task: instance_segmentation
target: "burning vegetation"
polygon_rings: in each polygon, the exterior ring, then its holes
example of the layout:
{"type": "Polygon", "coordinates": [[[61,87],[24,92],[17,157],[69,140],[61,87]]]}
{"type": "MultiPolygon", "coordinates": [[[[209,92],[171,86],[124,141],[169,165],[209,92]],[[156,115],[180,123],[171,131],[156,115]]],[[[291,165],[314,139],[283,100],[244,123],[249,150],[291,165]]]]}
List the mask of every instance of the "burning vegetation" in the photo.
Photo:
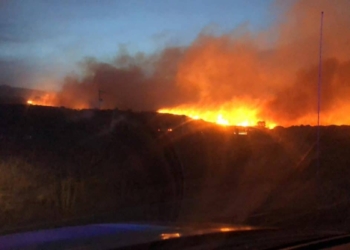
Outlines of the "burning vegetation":
{"type": "Polygon", "coordinates": [[[37,95],[27,100],[27,104],[30,105],[48,106],[57,106],[56,98],[57,94],[53,93],[47,93],[40,95],[41,96],[37,95]]]}
{"type": "Polygon", "coordinates": [[[119,53],[113,62],[101,62],[91,59],[84,61],[84,75],[67,77],[60,92],[56,95],[50,95],[39,100],[28,100],[29,104],[64,106],[77,109],[98,107],[140,110],[158,110],[158,112],[186,115],[195,119],[200,119],[225,125],[254,126],[260,121],[266,121],[267,128],[277,125],[287,126],[297,124],[307,124],[314,125],[316,121],[317,103],[318,49],[320,12],[325,9],[324,38],[323,83],[321,98],[322,124],[350,124],[350,116],[344,116],[350,109],[350,102],[348,98],[350,91],[349,81],[350,77],[350,34],[348,30],[350,18],[346,10],[350,9],[350,2],[345,0],[336,2],[324,0],[318,1],[316,7],[314,1],[295,1],[291,7],[279,2],[274,5],[274,10],[280,12],[277,19],[280,23],[258,32],[253,32],[242,26],[227,34],[216,35],[203,32],[187,47],[168,47],[152,55],[119,53]]]}

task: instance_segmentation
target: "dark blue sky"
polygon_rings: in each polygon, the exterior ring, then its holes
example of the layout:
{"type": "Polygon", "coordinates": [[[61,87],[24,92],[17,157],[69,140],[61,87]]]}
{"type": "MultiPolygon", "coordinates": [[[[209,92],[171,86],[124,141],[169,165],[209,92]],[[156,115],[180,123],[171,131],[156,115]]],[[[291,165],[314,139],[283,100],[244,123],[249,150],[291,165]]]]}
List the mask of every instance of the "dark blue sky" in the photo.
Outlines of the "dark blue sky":
{"type": "Polygon", "coordinates": [[[110,60],[115,56],[120,48],[126,48],[131,53],[140,52],[151,53],[168,46],[190,44],[200,32],[206,29],[218,34],[231,31],[241,25],[246,25],[252,30],[263,29],[273,22],[274,17],[270,11],[273,0],[171,0],[87,0],[83,1],[77,0],[0,0],[0,71],[1,75],[0,84],[8,84],[32,87],[59,88],[58,81],[66,74],[78,69],[76,65],[86,57],[94,57],[100,60],[110,60]]]}

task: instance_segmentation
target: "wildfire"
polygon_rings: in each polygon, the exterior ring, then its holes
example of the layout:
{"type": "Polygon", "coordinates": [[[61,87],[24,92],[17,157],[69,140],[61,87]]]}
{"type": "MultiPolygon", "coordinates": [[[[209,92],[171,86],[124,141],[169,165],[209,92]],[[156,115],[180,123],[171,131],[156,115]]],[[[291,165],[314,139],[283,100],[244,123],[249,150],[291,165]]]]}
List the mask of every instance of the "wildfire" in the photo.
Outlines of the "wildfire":
{"type": "Polygon", "coordinates": [[[229,125],[229,122],[225,119],[223,118],[221,114],[219,114],[217,118],[216,123],[223,125],[229,125]]]}
{"type": "MultiPolygon", "coordinates": [[[[167,113],[177,115],[185,115],[193,119],[201,119],[205,121],[214,123],[225,126],[240,126],[245,127],[252,126],[256,126],[262,119],[258,117],[258,109],[250,109],[244,106],[234,109],[233,108],[229,109],[219,109],[217,110],[213,109],[209,109],[205,110],[200,108],[192,107],[186,107],[172,108],[166,109],[166,108],[158,110],[159,113],[167,113]]],[[[271,129],[277,125],[273,123],[268,123],[267,127],[271,129]]]]}
{"type": "Polygon", "coordinates": [[[41,96],[39,96],[31,97],[31,98],[27,100],[27,104],[30,105],[47,106],[57,106],[56,103],[56,94],[54,93],[48,93],[41,96]]]}

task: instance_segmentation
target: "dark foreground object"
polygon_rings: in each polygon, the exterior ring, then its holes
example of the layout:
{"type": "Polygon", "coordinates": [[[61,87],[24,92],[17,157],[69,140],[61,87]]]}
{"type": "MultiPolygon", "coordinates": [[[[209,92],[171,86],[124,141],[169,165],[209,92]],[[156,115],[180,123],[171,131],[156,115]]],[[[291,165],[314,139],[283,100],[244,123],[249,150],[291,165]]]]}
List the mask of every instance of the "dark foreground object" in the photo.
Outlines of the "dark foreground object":
{"type": "Polygon", "coordinates": [[[91,249],[204,249],[280,249],[288,247],[290,249],[318,249],[340,245],[349,244],[350,240],[350,236],[339,232],[305,231],[282,230],[272,229],[263,229],[244,227],[222,227],[216,225],[206,226],[195,225],[179,226],[171,226],[143,224],[92,224],[89,225],[51,229],[6,235],[0,237],[0,244],[2,249],[74,249],[78,248],[91,249]]]}

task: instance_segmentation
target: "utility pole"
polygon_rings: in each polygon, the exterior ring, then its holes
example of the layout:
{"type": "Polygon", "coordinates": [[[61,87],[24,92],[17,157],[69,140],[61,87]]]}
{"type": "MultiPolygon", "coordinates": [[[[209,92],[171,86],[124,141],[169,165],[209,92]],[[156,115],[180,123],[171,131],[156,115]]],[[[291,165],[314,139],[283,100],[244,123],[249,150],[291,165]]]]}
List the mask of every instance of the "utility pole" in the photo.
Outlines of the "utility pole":
{"type": "Polygon", "coordinates": [[[103,100],[102,97],[102,93],[104,93],[102,90],[98,89],[98,109],[101,109],[103,100]]]}
{"type": "Polygon", "coordinates": [[[318,87],[317,85],[318,91],[318,96],[317,115],[317,168],[319,171],[320,165],[320,119],[321,99],[321,93],[322,73],[322,49],[323,29],[323,17],[324,13],[322,10],[321,15],[320,34],[319,54],[319,60],[318,79],[318,87]]]}

